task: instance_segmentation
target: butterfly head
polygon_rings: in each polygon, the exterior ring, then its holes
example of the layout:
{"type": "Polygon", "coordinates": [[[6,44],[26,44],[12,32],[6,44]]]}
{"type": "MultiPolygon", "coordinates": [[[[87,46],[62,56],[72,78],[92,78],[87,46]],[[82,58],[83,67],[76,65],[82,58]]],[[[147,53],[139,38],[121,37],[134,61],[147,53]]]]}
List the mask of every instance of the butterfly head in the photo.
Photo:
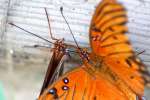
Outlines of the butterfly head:
{"type": "Polygon", "coordinates": [[[65,42],[64,44],[64,39],[60,40],[58,40],[55,42],[54,49],[56,52],[60,53],[60,52],[65,54],[67,52],[65,42]]]}

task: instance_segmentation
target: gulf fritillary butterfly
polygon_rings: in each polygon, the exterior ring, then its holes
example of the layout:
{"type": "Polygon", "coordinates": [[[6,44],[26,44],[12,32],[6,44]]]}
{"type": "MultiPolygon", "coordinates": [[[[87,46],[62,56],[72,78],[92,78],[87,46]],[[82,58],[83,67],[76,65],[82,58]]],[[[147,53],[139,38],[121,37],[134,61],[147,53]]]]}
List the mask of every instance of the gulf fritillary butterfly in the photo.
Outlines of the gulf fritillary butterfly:
{"type": "MultiPolygon", "coordinates": [[[[124,8],[121,4],[117,3],[116,0],[103,0],[97,7],[94,15],[91,22],[90,31],[90,40],[92,51],[90,54],[77,46],[77,50],[82,58],[83,64],[82,66],[71,71],[64,75],[58,80],[49,86],[44,87],[42,92],[38,100],[69,100],[73,99],[78,100],[101,100],[99,99],[106,100],[136,100],[137,98],[142,99],[143,94],[144,90],[144,84],[149,82],[148,72],[144,66],[136,56],[133,51],[131,46],[129,43],[127,36],[123,34],[128,30],[125,24],[127,21],[126,12],[124,8]],[[146,73],[143,78],[141,74],[146,73]]],[[[60,59],[56,62],[59,63],[60,59]]],[[[56,66],[52,64],[51,66],[56,66]]]]}
{"type": "Polygon", "coordinates": [[[123,34],[128,30],[125,24],[127,21],[126,12],[124,8],[121,4],[117,3],[116,0],[103,0],[97,7],[95,13],[91,22],[90,31],[90,41],[92,49],[90,56],[84,56],[88,53],[84,53],[80,48],[79,53],[82,56],[83,64],[81,67],[69,72],[53,84],[48,87],[44,92],[38,100],[51,100],[55,99],[64,100],[74,100],[72,99],[79,100],[101,100],[99,99],[106,100],[136,100],[138,95],[139,99],[143,96],[144,88],[144,79],[140,72],[145,72],[147,71],[142,63],[136,57],[129,43],[127,36],[123,34]]]}

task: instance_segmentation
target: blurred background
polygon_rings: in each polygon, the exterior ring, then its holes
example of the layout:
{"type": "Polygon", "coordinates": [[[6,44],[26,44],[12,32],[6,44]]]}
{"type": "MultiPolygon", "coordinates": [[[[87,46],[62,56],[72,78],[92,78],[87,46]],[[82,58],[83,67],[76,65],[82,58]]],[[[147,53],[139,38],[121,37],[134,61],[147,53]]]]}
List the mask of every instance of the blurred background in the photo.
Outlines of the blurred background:
{"type": "MultiPolygon", "coordinates": [[[[43,37],[46,39],[51,40],[48,33],[48,26],[44,8],[45,7],[47,8],[49,16],[50,16],[52,31],[55,37],[60,38],[65,38],[66,42],[71,44],[75,44],[74,43],[67,26],[63,19],[59,10],[62,5],[64,9],[64,14],[66,18],[70,25],[75,37],[80,45],[85,47],[89,47],[89,41],[88,36],[90,21],[93,13],[96,6],[100,0],[0,0],[0,100],[35,100],[38,95],[41,88],[44,77],[51,55],[50,50],[45,48],[41,49],[31,47],[34,45],[50,46],[52,45],[19,29],[6,23],[11,22],[17,25],[25,29],[43,37]]],[[[140,57],[146,65],[150,68],[150,27],[150,0],[119,0],[126,8],[128,12],[129,21],[127,25],[129,26],[129,31],[128,35],[133,45],[134,49],[138,52],[145,50],[145,52],[140,55],[140,57]]],[[[66,61],[65,67],[68,68],[79,65],[79,61],[76,57],[67,63],[66,61]]],[[[146,88],[145,94],[148,100],[150,100],[150,89],[146,88]]]]}

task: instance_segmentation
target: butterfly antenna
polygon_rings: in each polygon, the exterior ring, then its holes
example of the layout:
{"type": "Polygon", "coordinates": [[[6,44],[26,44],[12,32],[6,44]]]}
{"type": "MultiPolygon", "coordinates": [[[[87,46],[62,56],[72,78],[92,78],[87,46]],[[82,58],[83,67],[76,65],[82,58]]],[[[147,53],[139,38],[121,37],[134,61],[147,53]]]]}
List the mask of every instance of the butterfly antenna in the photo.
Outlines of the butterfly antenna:
{"type": "Polygon", "coordinates": [[[144,50],[139,52],[135,55],[138,56],[144,53],[145,52],[147,51],[144,50]]]}
{"type": "Polygon", "coordinates": [[[54,37],[53,37],[51,29],[50,21],[47,11],[46,7],[45,9],[44,7],[46,15],[48,23],[50,36],[51,36],[51,39],[55,40],[59,40],[57,39],[54,37]]]}
{"type": "Polygon", "coordinates": [[[78,44],[72,31],[69,24],[66,19],[64,15],[63,14],[63,7],[60,7],[60,10],[61,14],[65,21],[68,27],[73,38],[76,45],[79,50],[80,48],[78,44]]]}
{"type": "MultiPolygon", "coordinates": [[[[142,51],[137,53],[136,56],[138,56],[144,53],[145,52],[147,51],[145,50],[142,51]]],[[[149,61],[147,60],[141,60],[144,62],[150,62],[150,59],[149,61]]]]}
{"type": "Polygon", "coordinates": [[[26,45],[22,47],[27,48],[52,48],[48,46],[44,46],[36,44],[35,45],[27,46],[26,45]]]}
{"type": "MultiPolygon", "coordinates": [[[[88,55],[86,51],[82,51],[84,50],[80,48],[78,44],[72,31],[69,25],[69,24],[66,19],[64,15],[63,14],[63,7],[60,7],[61,14],[67,24],[71,34],[73,38],[78,50],[79,50],[82,56],[79,57],[84,58],[82,57],[86,58],[87,61],[89,61],[89,59],[88,55]]],[[[83,59],[82,58],[82,60],[83,60],[83,59]]]]}
{"type": "Polygon", "coordinates": [[[54,44],[54,43],[38,35],[36,35],[36,34],[26,30],[23,28],[14,24],[15,23],[7,23],[18,28],[28,33],[41,39],[49,43],[54,44]]]}

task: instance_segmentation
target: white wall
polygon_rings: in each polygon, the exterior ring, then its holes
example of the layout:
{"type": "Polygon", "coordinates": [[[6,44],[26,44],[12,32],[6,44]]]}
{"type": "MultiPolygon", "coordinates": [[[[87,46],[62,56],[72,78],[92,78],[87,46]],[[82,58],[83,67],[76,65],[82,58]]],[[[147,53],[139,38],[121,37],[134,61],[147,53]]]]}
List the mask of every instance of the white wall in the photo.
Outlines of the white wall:
{"type": "MultiPolygon", "coordinates": [[[[48,12],[51,19],[52,32],[56,37],[60,38],[64,37],[65,38],[67,42],[69,42],[73,43],[72,38],[69,31],[67,26],[62,17],[59,10],[59,7],[62,6],[64,7],[64,14],[66,17],[79,44],[89,46],[88,43],[89,43],[88,36],[88,30],[91,18],[95,7],[98,1],[98,0],[94,1],[92,0],[88,2],[83,0],[77,0],[79,1],[73,0],[40,0],[16,0],[12,1],[11,6],[9,10],[8,11],[8,22],[12,22],[28,30],[29,31],[36,33],[38,35],[42,36],[47,39],[50,39],[48,35],[48,26],[47,21],[43,7],[44,7],[48,8],[48,12]]],[[[150,56],[149,58],[150,52],[150,27],[149,29],[150,23],[150,0],[119,0],[120,2],[124,4],[127,9],[129,18],[129,22],[128,24],[130,33],[129,36],[133,44],[134,48],[135,48],[139,50],[137,51],[146,50],[141,56],[144,60],[145,61],[150,61],[150,56]]],[[[41,44],[41,45],[49,43],[47,43],[22,31],[22,30],[16,28],[9,25],[7,25],[7,31],[5,32],[6,42],[4,38],[4,40],[7,44],[7,48],[8,47],[15,50],[25,50],[20,48],[25,45],[41,44]]],[[[1,8],[0,11],[1,16],[5,14],[3,8],[1,8]]],[[[0,2],[1,5],[6,5],[6,0],[3,0],[3,2],[0,2]]],[[[5,17],[4,17],[0,19],[1,23],[5,17]]],[[[2,23],[0,27],[4,27],[2,23]]],[[[146,62],[145,63],[150,65],[150,63],[146,62]]],[[[36,51],[35,49],[32,51],[36,51]]]]}

